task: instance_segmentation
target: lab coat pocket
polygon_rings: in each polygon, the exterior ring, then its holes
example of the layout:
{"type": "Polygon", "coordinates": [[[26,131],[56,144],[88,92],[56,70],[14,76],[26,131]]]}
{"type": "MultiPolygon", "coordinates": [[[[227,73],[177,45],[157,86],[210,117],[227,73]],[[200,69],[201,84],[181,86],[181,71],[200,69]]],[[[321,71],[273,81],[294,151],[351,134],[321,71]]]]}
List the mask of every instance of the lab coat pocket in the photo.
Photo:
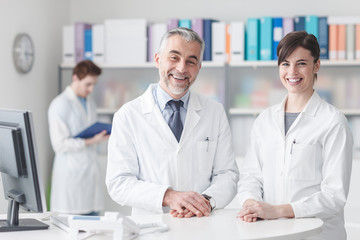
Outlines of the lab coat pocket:
{"type": "Polygon", "coordinates": [[[317,168],[318,162],[321,155],[321,147],[317,144],[310,145],[306,144],[295,144],[292,146],[292,150],[289,163],[289,178],[294,180],[311,181],[316,180],[317,175],[319,174],[317,168]]]}
{"type": "Polygon", "coordinates": [[[198,141],[196,150],[196,154],[199,165],[199,169],[200,173],[208,175],[211,174],[213,162],[215,151],[216,145],[215,147],[216,142],[212,140],[201,140],[203,141],[198,141]]]}

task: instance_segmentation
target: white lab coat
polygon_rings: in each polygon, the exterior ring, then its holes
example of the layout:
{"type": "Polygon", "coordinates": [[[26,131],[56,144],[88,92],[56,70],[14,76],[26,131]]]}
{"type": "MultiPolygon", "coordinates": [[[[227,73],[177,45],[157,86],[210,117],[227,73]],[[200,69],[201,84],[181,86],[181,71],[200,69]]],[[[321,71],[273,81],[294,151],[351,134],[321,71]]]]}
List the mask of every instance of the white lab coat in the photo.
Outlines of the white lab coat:
{"type": "Polygon", "coordinates": [[[162,207],[164,192],[170,187],[178,191],[193,191],[211,196],[215,199],[217,208],[223,208],[233,199],[237,191],[238,171],[233,152],[229,124],[224,110],[221,104],[190,92],[189,102],[183,131],[179,144],[176,139],[156,104],[152,92],[157,85],[152,83],[145,93],[136,99],[124,105],[115,115],[113,121],[112,133],[109,140],[108,149],[108,160],[106,182],[110,196],[119,204],[133,207],[132,214],[161,213],[170,210],[162,207]]]}
{"type": "Polygon", "coordinates": [[[281,104],[273,106],[262,112],[256,120],[252,129],[251,138],[251,147],[240,169],[241,175],[238,194],[241,206],[245,200],[250,198],[276,205],[290,203],[297,218],[302,217],[320,217],[325,223],[322,233],[309,239],[339,240],[346,239],[346,234],[344,226],[344,215],[343,210],[348,195],[352,161],[352,155],[353,139],[345,117],[340,111],[320,98],[315,90],[312,96],[304,109],[292,125],[285,137],[284,122],[284,108],[287,97],[281,104]]]}
{"type": "Polygon", "coordinates": [[[51,102],[48,113],[50,137],[53,148],[55,152],[55,159],[53,165],[50,209],[57,212],[79,214],[102,210],[103,205],[102,200],[102,180],[101,180],[99,164],[96,157],[96,146],[85,146],[85,139],[76,138],[72,138],[77,134],[96,121],[96,108],[94,102],[87,98],[87,113],[69,85],[64,91],[51,102]]]}

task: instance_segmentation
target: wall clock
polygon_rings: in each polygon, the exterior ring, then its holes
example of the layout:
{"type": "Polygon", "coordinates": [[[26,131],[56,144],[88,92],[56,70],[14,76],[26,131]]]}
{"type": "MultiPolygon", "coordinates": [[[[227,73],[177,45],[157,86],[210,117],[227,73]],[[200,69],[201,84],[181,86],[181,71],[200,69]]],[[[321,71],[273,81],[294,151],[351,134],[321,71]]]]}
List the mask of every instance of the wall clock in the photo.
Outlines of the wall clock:
{"type": "Polygon", "coordinates": [[[15,67],[18,72],[23,73],[28,73],[31,69],[33,65],[34,61],[34,48],[33,43],[31,38],[28,34],[24,33],[19,33],[15,38],[13,45],[13,58],[15,67]]]}

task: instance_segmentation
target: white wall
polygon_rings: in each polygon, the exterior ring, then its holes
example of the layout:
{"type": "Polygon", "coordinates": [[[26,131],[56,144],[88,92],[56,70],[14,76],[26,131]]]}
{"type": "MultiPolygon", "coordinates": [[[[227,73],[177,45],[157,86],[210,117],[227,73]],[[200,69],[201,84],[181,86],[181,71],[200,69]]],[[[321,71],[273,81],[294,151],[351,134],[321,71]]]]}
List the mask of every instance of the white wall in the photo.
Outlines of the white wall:
{"type": "Polygon", "coordinates": [[[71,8],[70,19],[72,22],[77,21],[87,21],[95,23],[101,23],[104,19],[119,18],[145,18],[154,22],[164,22],[169,18],[183,18],[202,17],[213,18],[226,21],[237,20],[245,20],[249,17],[272,16],[290,16],[306,14],[325,15],[359,15],[360,11],[360,4],[355,0],[344,0],[340,2],[335,0],[310,0],[294,1],[272,0],[101,0],[77,0],[71,2],[71,8]],[[86,7],[86,11],[82,10],[86,7]]]}
{"type": "MultiPolygon", "coordinates": [[[[57,94],[57,67],[61,60],[61,46],[62,38],[61,27],[69,22],[69,0],[63,0],[59,1],[53,0],[0,0],[0,27],[1,31],[0,46],[0,108],[14,108],[30,110],[33,112],[40,164],[40,170],[43,177],[44,184],[49,183],[53,153],[49,140],[47,117],[47,109],[50,102],[57,94]],[[12,45],[16,34],[22,32],[27,32],[32,38],[35,49],[35,61],[32,70],[27,74],[21,74],[17,73],[13,64],[12,53],[12,45]]],[[[0,213],[5,213],[7,210],[7,201],[4,200],[2,187],[1,183],[0,192],[0,213]]]]}

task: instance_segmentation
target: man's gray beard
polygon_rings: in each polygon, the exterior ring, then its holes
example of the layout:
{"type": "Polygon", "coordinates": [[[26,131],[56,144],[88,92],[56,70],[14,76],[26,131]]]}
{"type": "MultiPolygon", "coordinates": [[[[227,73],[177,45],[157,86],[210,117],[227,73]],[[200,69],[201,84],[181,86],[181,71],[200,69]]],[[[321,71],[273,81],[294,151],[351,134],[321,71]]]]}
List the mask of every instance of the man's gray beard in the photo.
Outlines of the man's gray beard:
{"type": "Polygon", "coordinates": [[[166,80],[166,84],[169,90],[170,90],[172,94],[177,95],[178,95],[182,94],[188,90],[191,84],[189,83],[184,87],[179,87],[175,86],[175,87],[171,84],[170,83],[169,79],[167,82],[166,80]]]}

